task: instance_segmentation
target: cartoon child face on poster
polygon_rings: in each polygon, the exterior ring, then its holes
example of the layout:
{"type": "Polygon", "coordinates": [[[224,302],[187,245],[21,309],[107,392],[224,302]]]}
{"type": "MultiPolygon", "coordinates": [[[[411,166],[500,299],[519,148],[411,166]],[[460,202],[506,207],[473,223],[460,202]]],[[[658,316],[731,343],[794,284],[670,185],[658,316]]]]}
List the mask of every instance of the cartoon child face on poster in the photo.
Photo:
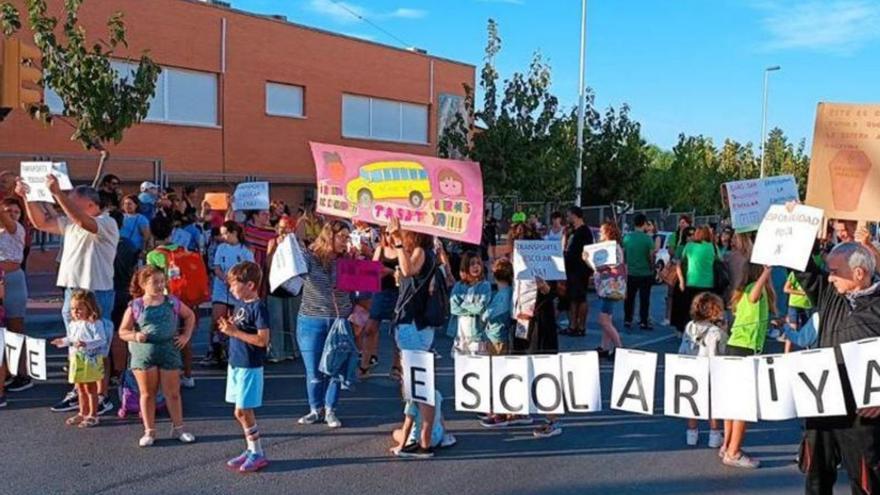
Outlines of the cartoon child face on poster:
{"type": "Polygon", "coordinates": [[[464,197],[464,183],[462,177],[455,171],[451,169],[446,168],[439,170],[438,179],[440,194],[448,198],[464,197]]]}

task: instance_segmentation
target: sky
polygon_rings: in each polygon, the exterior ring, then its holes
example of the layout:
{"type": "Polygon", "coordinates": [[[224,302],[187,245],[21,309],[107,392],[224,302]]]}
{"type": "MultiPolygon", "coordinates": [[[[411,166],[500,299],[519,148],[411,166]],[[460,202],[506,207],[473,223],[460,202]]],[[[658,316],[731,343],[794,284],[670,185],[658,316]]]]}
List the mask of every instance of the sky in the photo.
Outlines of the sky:
{"type": "MultiPolygon", "coordinates": [[[[587,30],[586,83],[595,91],[599,108],[628,104],[647,141],[668,149],[675,145],[680,133],[710,136],[719,146],[725,138],[757,144],[761,138],[762,96],[764,68],[778,65],[782,69],[769,75],[768,129],[779,126],[792,141],[811,143],[817,102],[880,103],[880,0],[587,0],[587,30]]],[[[485,45],[487,19],[497,20],[503,47],[495,62],[503,80],[516,71],[526,71],[533,53],[539,50],[552,66],[553,92],[566,108],[577,105],[581,1],[570,0],[231,0],[233,8],[267,14],[284,14],[293,22],[400,47],[419,47],[434,55],[476,65],[478,78],[485,45]]]]}

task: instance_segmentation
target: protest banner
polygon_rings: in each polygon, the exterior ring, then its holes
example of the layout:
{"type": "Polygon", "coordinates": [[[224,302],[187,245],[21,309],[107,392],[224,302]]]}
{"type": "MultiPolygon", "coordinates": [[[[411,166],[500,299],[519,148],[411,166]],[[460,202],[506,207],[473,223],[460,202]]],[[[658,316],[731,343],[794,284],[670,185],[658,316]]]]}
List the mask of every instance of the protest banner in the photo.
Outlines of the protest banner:
{"type": "Polygon", "coordinates": [[[617,257],[618,251],[618,244],[614,241],[609,241],[584,246],[584,253],[589,254],[588,259],[590,265],[595,269],[604,266],[615,266],[619,264],[617,257]]]}
{"type": "Polygon", "coordinates": [[[738,232],[749,232],[757,229],[769,208],[773,205],[779,205],[800,199],[797,184],[793,176],[789,175],[729,182],[722,185],[722,201],[729,207],[732,227],[738,232]]]}
{"type": "Polygon", "coordinates": [[[492,382],[491,377],[491,358],[487,356],[454,354],[455,362],[455,411],[486,413],[491,413],[492,382]]]}
{"type": "Polygon", "coordinates": [[[59,185],[62,191],[67,191],[73,189],[69,176],[66,162],[21,162],[20,167],[20,176],[22,181],[28,186],[27,202],[42,202],[55,203],[54,199],[46,186],[46,176],[53,175],[59,179],[59,185]]]}
{"type": "Polygon", "coordinates": [[[527,414],[530,408],[529,403],[529,375],[530,365],[528,356],[500,356],[491,358],[492,390],[492,412],[498,414],[515,414],[520,415],[527,414]]]}
{"type": "Polygon", "coordinates": [[[719,356],[710,358],[710,379],[711,415],[715,419],[738,420],[755,422],[757,418],[756,361],[750,357],[719,356]]]}
{"type": "Polygon", "coordinates": [[[655,376],[657,361],[657,354],[637,350],[618,348],[615,352],[614,372],[612,381],[611,408],[635,413],[652,415],[654,410],[655,376]]]}
{"type": "Polygon", "coordinates": [[[514,246],[513,267],[516,280],[534,280],[537,276],[547,281],[566,280],[565,266],[561,243],[554,240],[516,240],[514,246]]]}
{"type": "Polygon", "coordinates": [[[307,267],[299,244],[294,235],[287,235],[284,239],[277,247],[272,259],[269,271],[269,277],[270,291],[274,291],[279,287],[284,286],[284,288],[293,294],[298,294],[303,282],[298,276],[307,272],[307,267]]]}
{"type": "Polygon", "coordinates": [[[204,200],[209,206],[211,210],[220,211],[226,211],[228,208],[228,195],[225,193],[206,193],[204,199],[204,200]]]}
{"type": "Polygon", "coordinates": [[[777,354],[773,355],[763,355],[756,358],[758,362],[757,380],[758,400],[758,417],[762,420],[787,420],[797,417],[794,399],[792,394],[790,369],[791,355],[777,354]]]}
{"type": "Polygon", "coordinates": [[[381,262],[375,261],[347,259],[337,259],[336,289],[343,291],[376,293],[381,291],[381,282],[383,266],[381,262]]]}
{"type": "Polygon", "coordinates": [[[435,357],[433,352],[404,350],[401,353],[401,361],[403,373],[404,399],[424,403],[435,407],[435,376],[434,363],[435,357]]]}
{"type": "Polygon", "coordinates": [[[317,212],[385,226],[392,218],[399,218],[403,229],[480,245],[483,219],[483,186],[479,163],[387,151],[369,150],[311,142],[311,149],[316,168],[317,184],[317,212]]]}
{"type": "Polygon", "coordinates": [[[573,413],[587,413],[601,411],[602,403],[598,353],[594,351],[583,352],[561,353],[561,365],[567,410],[573,413]]]}
{"type": "Polygon", "coordinates": [[[880,338],[871,338],[839,345],[843,356],[846,370],[857,408],[880,407],[880,338]]]}
{"type": "Polygon", "coordinates": [[[22,334],[12,332],[7,329],[3,329],[5,336],[5,350],[7,367],[7,371],[12,375],[18,376],[19,372],[19,364],[23,351],[25,340],[25,336],[22,334]]]}
{"type": "Polygon", "coordinates": [[[802,351],[791,354],[790,361],[792,391],[798,417],[814,417],[847,415],[843,392],[835,356],[834,348],[823,348],[813,350],[802,351]]]}
{"type": "Polygon", "coordinates": [[[709,420],[710,415],[709,370],[709,358],[696,356],[672,354],[666,354],[664,358],[664,414],[668,416],[709,420]]]}
{"type": "Polygon", "coordinates": [[[269,182],[251,182],[249,183],[241,183],[236,187],[233,198],[233,207],[235,211],[268,210],[270,205],[269,192],[269,182]]]}
{"type": "Polygon", "coordinates": [[[789,212],[785,206],[775,205],[768,210],[759,228],[751,257],[751,262],[756,264],[770,266],[783,266],[799,271],[804,271],[812,253],[815,240],[822,223],[823,213],[820,209],[804,205],[796,205],[793,211],[789,212]]]}
{"type": "Polygon", "coordinates": [[[870,105],[818,103],[806,199],[806,203],[824,209],[827,218],[869,221],[876,221],[880,216],[880,105],[870,105]]]}
{"type": "Polygon", "coordinates": [[[530,387],[530,414],[564,414],[565,408],[563,385],[561,377],[561,362],[559,354],[549,354],[547,355],[536,355],[530,356],[531,372],[529,377],[530,387]]]}
{"type": "Polygon", "coordinates": [[[46,380],[48,376],[47,371],[46,340],[30,337],[26,337],[26,367],[30,376],[35,379],[42,380],[46,380]]]}

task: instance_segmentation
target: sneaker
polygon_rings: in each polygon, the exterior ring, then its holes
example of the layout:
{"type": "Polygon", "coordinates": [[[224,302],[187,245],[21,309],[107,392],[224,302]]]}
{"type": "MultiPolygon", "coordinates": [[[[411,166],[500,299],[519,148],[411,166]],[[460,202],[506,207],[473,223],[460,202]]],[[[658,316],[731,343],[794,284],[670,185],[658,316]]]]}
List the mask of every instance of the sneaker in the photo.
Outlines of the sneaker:
{"type": "Polygon", "coordinates": [[[238,456],[227,461],[226,466],[231,469],[238,471],[240,468],[246,461],[250,452],[249,450],[245,450],[238,456]]]}
{"type": "Polygon", "coordinates": [[[110,400],[103,396],[99,396],[98,403],[98,408],[97,415],[102,416],[114,410],[115,406],[110,400]]]}
{"type": "Polygon", "coordinates": [[[5,395],[0,395],[0,408],[2,408],[7,407],[8,403],[5,395]]]}
{"type": "Polygon", "coordinates": [[[480,425],[486,428],[502,428],[510,426],[509,420],[504,416],[493,416],[480,421],[480,425]]]}
{"type": "Polygon", "coordinates": [[[653,325],[652,325],[649,323],[641,323],[640,325],[640,329],[646,331],[653,331],[654,329],[653,325]]]}
{"type": "Polygon", "coordinates": [[[179,440],[181,443],[188,444],[193,443],[197,440],[194,435],[186,431],[182,425],[178,427],[172,427],[170,434],[170,438],[179,440]]]}
{"type": "Polygon", "coordinates": [[[144,448],[149,447],[153,445],[155,441],[155,430],[147,430],[141,438],[140,438],[138,443],[139,447],[144,448]]]}
{"type": "Polygon", "coordinates": [[[64,412],[73,411],[78,409],[78,396],[76,392],[72,390],[67,393],[63,399],[51,407],[50,410],[53,412],[64,412]]]}
{"type": "Polygon", "coordinates": [[[723,432],[720,430],[710,430],[709,435],[708,446],[711,448],[718,448],[722,445],[723,441],[723,432]]]}
{"type": "Polygon", "coordinates": [[[180,385],[182,388],[191,389],[195,388],[195,381],[193,377],[180,376],[180,385]]]}
{"type": "Polygon", "coordinates": [[[19,392],[30,389],[34,386],[32,379],[30,377],[20,376],[16,376],[12,381],[5,389],[9,392],[19,392]]]}
{"type": "Polygon", "coordinates": [[[457,439],[454,435],[449,433],[445,433],[441,441],[440,446],[442,448],[448,448],[453,446],[457,443],[457,439]]]}
{"type": "Polygon", "coordinates": [[[725,466],[750,469],[756,469],[761,465],[759,460],[751,458],[743,452],[741,450],[738,457],[734,457],[727,455],[725,455],[722,461],[725,466]]]}
{"type": "Polygon", "coordinates": [[[321,416],[319,411],[311,411],[310,413],[302,417],[298,420],[298,424],[303,425],[309,425],[317,423],[321,420],[321,416]]]}
{"type": "Polygon", "coordinates": [[[422,448],[417,442],[412,444],[408,445],[398,451],[396,455],[402,458],[408,458],[425,459],[434,457],[434,452],[433,448],[422,448]]]}
{"type": "Polygon", "coordinates": [[[562,429],[558,422],[551,422],[541,426],[533,430],[533,435],[537,438],[548,438],[556,436],[562,434],[562,429]]]}
{"type": "Polygon", "coordinates": [[[508,420],[509,426],[526,426],[534,424],[534,419],[530,416],[513,416],[508,420]]]}
{"type": "Polygon", "coordinates": [[[325,421],[328,427],[333,429],[342,427],[341,421],[337,417],[334,411],[328,408],[325,412],[325,421]]]}
{"type": "Polygon", "coordinates": [[[264,454],[258,454],[249,452],[246,457],[245,461],[241,465],[239,469],[239,473],[251,473],[256,472],[268,466],[269,463],[264,454]]]}
{"type": "Polygon", "coordinates": [[[699,431],[696,429],[686,429],[686,444],[689,446],[696,446],[698,443],[699,435],[699,431]]]}

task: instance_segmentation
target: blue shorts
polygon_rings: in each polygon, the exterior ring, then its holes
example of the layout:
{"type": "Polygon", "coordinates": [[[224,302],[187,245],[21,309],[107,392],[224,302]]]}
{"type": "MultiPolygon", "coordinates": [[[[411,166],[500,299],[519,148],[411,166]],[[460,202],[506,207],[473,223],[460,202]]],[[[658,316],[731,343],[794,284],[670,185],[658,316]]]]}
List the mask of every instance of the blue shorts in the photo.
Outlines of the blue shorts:
{"type": "Polygon", "coordinates": [[[396,339],[397,347],[401,350],[429,351],[433,343],[435,330],[431,327],[420,330],[413,324],[399,324],[396,330],[396,339]]]}
{"type": "Polygon", "coordinates": [[[619,301],[614,299],[606,298],[600,298],[600,313],[609,315],[613,315],[614,309],[619,301]]]}
{"type": "Polygon", "coordinates": [[[264,371],[263,367],[255,368],[242,368],[230,366],[228,368],[226,392],[226,402],[234,404],[237,409],[253,409],[261,407],[262,403],[264,379],[264,371]]]}
{"type": "Polygon", "coordinates": [[[389,321],[393,319],[395,307],[398,299],[399,293],[397,289],[388,289],[374,294],[370,311],[370,319],[380,322],[383,321],[389,321]]]}

